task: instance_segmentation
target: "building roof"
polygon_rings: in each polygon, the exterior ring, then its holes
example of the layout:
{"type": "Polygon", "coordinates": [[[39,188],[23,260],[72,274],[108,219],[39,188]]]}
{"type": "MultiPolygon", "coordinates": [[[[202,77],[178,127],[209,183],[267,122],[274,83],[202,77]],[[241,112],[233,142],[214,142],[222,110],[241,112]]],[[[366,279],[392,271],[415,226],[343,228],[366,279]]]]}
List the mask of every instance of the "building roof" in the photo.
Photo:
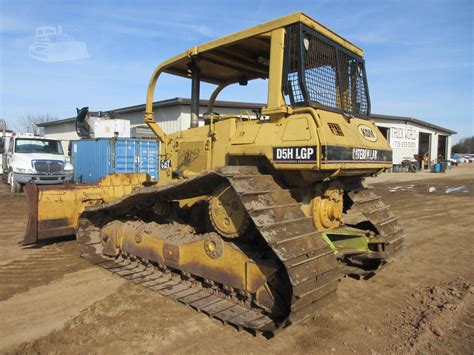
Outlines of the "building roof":
{"type": "Polygon", "coordinates": [[[457,132],[428,122],[415,118],[410,117],[398,116],[379,114],[371,114],[371,118],[375,120],[380,119],[391,121],[400,121],[409,122],[413,123],[440,131],[450,134],[457,134],[457,132]]]}
{"type": "Polygon", "coordinates": [[[62,124],[67,123],[75,122],[76,117],[71,117],[73,118],[68,118],[59,120],[51,121],[40,123],[36,123],[36,126],[39,127],[48,127],[62,124]]]}
{"type": "MultiPolygon", "coordinates": [[[[213,108],[229,108],[252,109],[259,109],[266,105],[262,103],[234,102],[236,101],[216,101],[213,108]]],[[[154,102],[153,105],[153,109],[166,107],[173,106],[182,105],[191,106],[191,100],[187,98],[176,97],[176,98],[154,102]]],[[[105,112],[123,113],[134,112],[140,111],[144,113],[145,111],[145,104],[141,104],[110,110],[105,112]]],[[[39,127],[48,127],[61,124],[75,122],[76,117],[68,118],[54,121],[39,123],[36,125],[39,127]]],[[[210,100],[200,100],[200,106],[207,106],[210,100]]]]}
{"type": "MultiPolygon", "coordinates": [[[[380,119],[391,121],[401,121],[413,123],[440,131],[449,134],[458,134],[454,131],[416,118],[409,117],[378,114],[371,114],[371,118],[375,120],[380,119]]],[[[266,105],[261,103],[254,103],[230,101],[216,101],[214,107],[227,108],[254,109],[259,109],[266,105]]],[[[191,106],[191,99],[177,97],[171,99],[159,101],[153,103],[153,109],[181,105],[191,106]]],[[[140,104],[107,111],[105,112],[123,113],[142,111],[144,114],[145,110],[145,104],[140,104]]],[[[36,124],[39,127],[47,127],[67,123],[75,122],[75,117],[53,121],[36,124]]],[[[200,100],[200,106],[207,106],[210,100],[200,100]]]]}

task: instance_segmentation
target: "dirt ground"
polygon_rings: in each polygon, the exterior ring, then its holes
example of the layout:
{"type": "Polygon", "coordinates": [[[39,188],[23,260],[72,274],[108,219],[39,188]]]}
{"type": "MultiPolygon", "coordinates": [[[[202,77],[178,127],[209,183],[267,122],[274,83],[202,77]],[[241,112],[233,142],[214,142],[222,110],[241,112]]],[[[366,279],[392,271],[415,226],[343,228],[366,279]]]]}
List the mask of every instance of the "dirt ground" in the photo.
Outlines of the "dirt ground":
{"type": "Polygon", "coordinates": [[[193,310],[89,265],[79,258],[76,240],[66,239],[36,247],[22,247],[18,244],[26,225],[26,203],[24,195],[11,195],[5,185],[0,187],[0,345],[0,353],[12,354],[23,353],[88,353],[156,353],[160,354],[175,353],[251,353],[340,353],[344,354],[429,353],[473,354],[474,349],[474,268],[472,264],[474,253],[474,164],[453,168],[446,174],[387,174],[369,181],[399,218],[407,234],[405,247],[400,257],[366,281],[345,278],[340,282],[337,299],[312,318],[286,329],[269,340],[236,330],[193,310]]]}

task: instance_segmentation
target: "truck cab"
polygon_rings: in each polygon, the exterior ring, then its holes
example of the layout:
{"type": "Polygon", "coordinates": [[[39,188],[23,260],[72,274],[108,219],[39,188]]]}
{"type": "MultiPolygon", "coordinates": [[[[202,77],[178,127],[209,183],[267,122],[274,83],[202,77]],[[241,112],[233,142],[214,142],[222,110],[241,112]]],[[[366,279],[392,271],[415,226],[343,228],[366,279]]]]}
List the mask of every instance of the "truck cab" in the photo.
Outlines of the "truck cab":
{"type": "Polygon", "coordinates": [[[73,166],[67,161],[60,141],[26,134],[22,134],[17,136],[9,137],[8,142],[4,149],[2,166],[3,172],[3,180],[10,185],[12,192],[21,192],[24,184],[31,181],[39,185],[59,184],[73,179],[73,166]]]}

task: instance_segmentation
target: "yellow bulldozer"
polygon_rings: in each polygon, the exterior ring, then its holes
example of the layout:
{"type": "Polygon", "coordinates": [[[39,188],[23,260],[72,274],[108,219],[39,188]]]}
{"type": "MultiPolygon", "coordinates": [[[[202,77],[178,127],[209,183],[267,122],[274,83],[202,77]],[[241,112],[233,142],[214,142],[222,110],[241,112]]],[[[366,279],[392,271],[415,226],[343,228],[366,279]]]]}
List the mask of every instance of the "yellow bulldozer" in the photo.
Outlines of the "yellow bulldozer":
{"type": "Polygon", "coordinates": [[[58,189],[39,190],[31,184],[27,188],[31,216],[25,243],[34,243],[44,238],[75,232],[84,258],[125,278],[196,309],[235,327],[270,335],[313,314],[334,297],[340,279],[345,275],[366,277],[392,258],[403,245],[404,233],[396,218],[375,192],[362,184],[363,178],[375,175],[391,167],[392,153],[389,145],[370,118],[370,102],[363,50],[302,13],[295,13],[192,48],[160,64],[152,75],[147,91],[145,120],[160,142],[159,164],[160,174],[157,183],[147,182],[146,176],[109,176],[97,186],[65,186],[58,189]],[[154,118],[153,101],[156,82],[163,72],[191,79],[191,128],[166,135],[154,118]],[[245,85],[252,80],[268,80],[268,101],[256,115],[245,111],[235,115],[224,115],[214,111],[214,104],[220,92],[230,85],[245,85]],[[199,116],[200,82],[217,85],[205,113],[199,116]]]}

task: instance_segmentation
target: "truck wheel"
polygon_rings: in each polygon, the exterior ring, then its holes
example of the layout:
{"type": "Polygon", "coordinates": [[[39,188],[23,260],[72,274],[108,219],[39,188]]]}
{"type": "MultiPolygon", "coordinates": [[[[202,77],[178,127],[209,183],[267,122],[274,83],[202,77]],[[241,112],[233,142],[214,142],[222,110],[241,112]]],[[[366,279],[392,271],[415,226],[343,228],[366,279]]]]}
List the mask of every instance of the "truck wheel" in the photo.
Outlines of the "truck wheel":
{"type": "Polygon", "coordinates": [[[8,174],[10,175],[9,179],[10,183],[10,189],[12,193],[21,193],[22,191],[22,185],[18,182],[15,180],[14,175],[13,173],[8,174]]]}

